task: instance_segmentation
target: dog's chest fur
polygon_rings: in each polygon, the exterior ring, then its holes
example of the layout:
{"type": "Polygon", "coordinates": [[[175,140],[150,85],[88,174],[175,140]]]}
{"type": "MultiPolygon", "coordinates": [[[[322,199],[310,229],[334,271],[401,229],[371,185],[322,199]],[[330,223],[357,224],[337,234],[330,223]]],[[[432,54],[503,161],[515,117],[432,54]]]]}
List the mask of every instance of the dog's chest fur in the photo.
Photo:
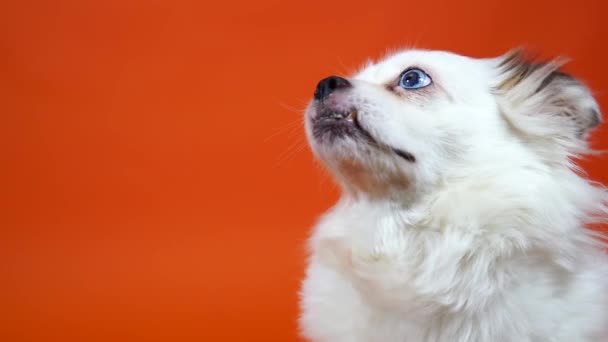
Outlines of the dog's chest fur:
{"type": "Polygon", "coordinates": [[[580,255],[569,263],[560,264],[558,256],[543,248],[532,248],[526,254],[506,253],[504,237],[483,236],[478,231],[439,225],[443,220],[434,221],[424,218],[423,208],[399,209],[385,203],[341,202],[321,219],[311,240],[312,256],[302,292],[303,314],[301,320],[304,335],[314,341],[352,342],[385,341],[451,341],[598,341],[599,329],[605,320],[606,295],[602,289],[606,287],[606,272],[598,272],[605,260],[601,254],[580,255]]]}

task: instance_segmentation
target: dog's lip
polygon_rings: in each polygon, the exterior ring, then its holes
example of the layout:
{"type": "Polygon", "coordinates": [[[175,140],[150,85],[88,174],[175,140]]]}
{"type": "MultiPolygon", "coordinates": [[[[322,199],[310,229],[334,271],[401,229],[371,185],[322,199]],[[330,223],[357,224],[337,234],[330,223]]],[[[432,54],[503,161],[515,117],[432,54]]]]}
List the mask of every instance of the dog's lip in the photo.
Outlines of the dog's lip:
{"type": "MultiPolygon", "coordinates": [[[[346,116],[344,116],[344,112],[332,111],[328,113],[330,114],[325,114],[323,120],[330,120],[338,122],[346,122],[350,124],[356,128],[369,142],[378,146],[384,146],[400,157],[410,162],[415,162],[416,160],[415,156],[408,152],[401,149],[395,148],[391,146],[386,144],[380,143],[360,124],[358,112],[356,108],[353,108],[348,111],[346,116]]],[[[318,117],[312,120],[314,121],[318,120],[318,117]]]]}
{"type": "MultiPolygon", "coordinates": [[[[360,125],[358,118],[358,113],[356,110],[352,110],[345,119],[353,123],[354,125],[364,136],[377,145],[381,145],[377,141],[371,134],[360,125]]],[[[385,145],[397,155],[402,158],[410,162],[415,162],[416,160],[414,155],[406,151],[393,147],[389,145],[385,145]]]]}
{"type": "Polygon", "coordinates": [[[354,108],[349,109],[351,110],[345,111],[327,109],[323,110],[318,110],[316,115],[312,116],[312,121],[326,121],[335,122],[346,121],[354,123],[357,119],[357,110],[354,108]]]}
{"type": "Polygon", "coordinates": [[[372,142],[376,144],[379,144],[376,140],[366,129],[362,127],[358,119],[358,115],[357,111],[352,111],[347,118],[347,121],[350,117],[350,120],[357,129],[368,139],[372,142]]]}
{"type": "Polygon", "coordinates": [[[347,116],[348,117],[343,118],[350,123],[352,123],[357,130],[362,133],[363,136],[371,142],[375,144],[380,145],[379,144],[375,138],[361,125],[358,116],[358,111],[355,109],[351,109],[347,116]]]}
{"type": "Polygon", "coordinates": [[[347,111],[327,110],[312,117],[312,122],[335,124],[346,124],[351,125],[368,138],[376,142],[371,136],[360,124],[358,118],[358,112],[356,108],[352,108],[347,111]]]}
{"type": "Polygon", "coordinates": [[[392,147],[390,147],[394,153],[398,155],[400,157],[410,162],[414,163],[416,160],[415,156],[412,154],[406,151],[392,147]]]}
{"type": "Polygon", "coordinates": [[[348,115],[343,119],[350,123],[351,123],[360,131],[367,135],[369,135],[369,134],[360,124],[358,117],[358,111],[355,109],[351,109],[348,113],[348,115]]]}

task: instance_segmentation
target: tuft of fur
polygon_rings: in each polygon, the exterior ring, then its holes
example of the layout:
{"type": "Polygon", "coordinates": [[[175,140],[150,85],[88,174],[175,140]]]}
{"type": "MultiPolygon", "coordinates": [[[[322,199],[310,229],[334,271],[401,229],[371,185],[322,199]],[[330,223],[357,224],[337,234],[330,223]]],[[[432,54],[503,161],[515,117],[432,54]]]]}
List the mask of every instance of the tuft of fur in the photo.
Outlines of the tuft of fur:
{"type": "Polygon", "coordinates": [[[598,235],[585,226],[606,220],[608,193],[603,187],[584,178],[574,161],[589,150],[586,139],[590,131],[601,122],[598,105],[585,85],[559,70],[564,60],[538,62],[519,49],[493,59],[474,59],[445,52],[406,50],[369,65],[349,79],[353,86],[335,93],[321,103],[313,101],[305,113],[306,129],[313,152],[335,176],[344,191],[339,202],[319,219],[311,238],[309,264],[301,292],[301,332],[308,339],[315,342],[502,342],[513,341],[596,342],[608,340],[608,259],[598,235]],[[344,136],[328,142],[313,136],[311,125],[320,105],[329,108],[356,108],[358,124],[372,139],[344,136]],[[400,72],[412,67],[425,69],[433,80],[432,86],[416,91],[405,91],[396,86],[400,72]],[[404,159],[398,152],[411,154],[415,159],[404,159]]]}
{"type": "Polygon", "coordinates": [[[581,154],[589,152],[585,139],[590,131],[600,123],[601,117],[598,105],[588,89],[581,83],[569,75],[560,71],[560,67],[565,63],[565,59],[558,58],[548,62],[539,62],[526,56],[525,51],[521,49],[517,49],[508,53],[500,59],[497,69],[501,74],[499,78],[500,82],[496,87],[499,103],[504,112],[505,116],[516,129],[524,133],[541,153],[550,155],[546,160],[563,160],[563,156],[574,158],[581,154]],[[562,156],[552,156],[561,152],[562,156]],[[551,139],[553,143],[544,140],[551,139]]]}

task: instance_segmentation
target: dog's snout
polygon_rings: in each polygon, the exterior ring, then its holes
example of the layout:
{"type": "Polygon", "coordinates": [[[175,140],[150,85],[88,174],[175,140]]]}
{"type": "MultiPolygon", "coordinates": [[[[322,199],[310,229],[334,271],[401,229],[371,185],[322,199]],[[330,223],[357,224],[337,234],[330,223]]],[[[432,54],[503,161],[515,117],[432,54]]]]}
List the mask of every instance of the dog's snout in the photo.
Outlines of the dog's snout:
{"type": "Polygon", "coordinates": [[[352,86],[350,82],[346,79],[338,76],[330,76],[320,81],[317,86],[313,97],[317,100],[323,100],[333,92],[338,89],[348,88],[352,86]]]}

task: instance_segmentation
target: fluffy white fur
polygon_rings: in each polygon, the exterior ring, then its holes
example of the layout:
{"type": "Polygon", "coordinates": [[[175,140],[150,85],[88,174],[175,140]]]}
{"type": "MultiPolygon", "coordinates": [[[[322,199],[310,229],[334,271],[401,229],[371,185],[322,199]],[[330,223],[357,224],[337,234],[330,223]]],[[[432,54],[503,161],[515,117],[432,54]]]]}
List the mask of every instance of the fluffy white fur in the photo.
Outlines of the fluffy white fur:
{"type": "Polygon", "coordinates": [[[496,58],[475,59],[444,52],[407,50],[366,66],[362,71],[348,79],[353,87],[336,91],[320,104],[313,100],[305,114],[306,129],[314,154],[327,166],[343,189],[341,200],[320,219],[310,240],[311,257],[301,293],[301,334],[314,342],[453,342],[550,341],[561,342],[608,341],[608,262],[601,243],[585,225],[604,220],[608,195],[602,187],[585,179],[572,161],[587,150],[585,137],[599,121],[599,108],[586,86],[559,71],[559,61],[541,63],[528,60],[520,51],[496,58]],[[321,105],[338,111],[356,109],[358,124],[374,138],[374,144],[354,134],[330,139],[313,135],[313,124],[321,105]],[[403,90],[396,85],[401,71],[413,66],[426,70],[434,84],[421,90],[403,90]],[[408,151],[416,161],[404,160],[393,149],[408,151]]]}

